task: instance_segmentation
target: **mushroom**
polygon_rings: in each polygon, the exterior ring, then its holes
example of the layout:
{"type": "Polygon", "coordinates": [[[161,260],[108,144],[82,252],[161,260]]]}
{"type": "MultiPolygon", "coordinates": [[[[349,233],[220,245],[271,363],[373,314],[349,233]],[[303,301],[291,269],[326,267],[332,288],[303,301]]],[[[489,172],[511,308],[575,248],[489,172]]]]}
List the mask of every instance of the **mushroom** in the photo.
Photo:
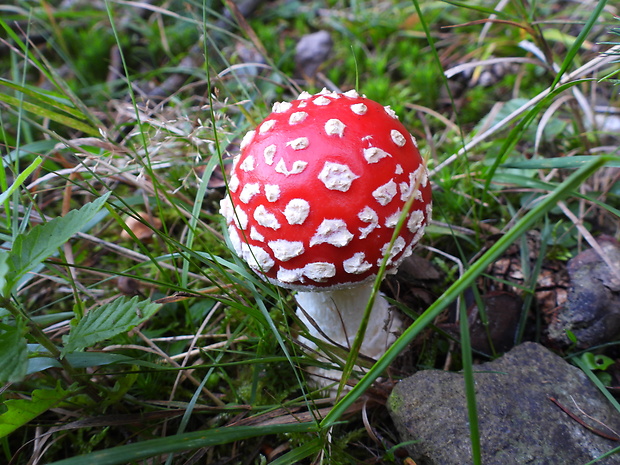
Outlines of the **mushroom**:
{"type": "MultiPolygon", "coordinates": [[[[229,193],[221,202],[221,211],[227,222],[230,241],[235,251],[259,276],[276,285],[297,291],[298,315],[313,337],[347,348],[351,346],[357,332],[377,274],[386,255],[387,272],[393,274],[422,236],[431,215],[431,189],[427,171],[414,138],[409,134],[392,109],[360,95],[354,90],[343,93],[324,91],[314,95],[303,91],[295,101],[275,103],[271,114],[242,139],[239,156],[235,156],[228,185],[229,193]],[[392,237],[404,214],[402,226],[391,247],[392,237]]],[[[390,313],[389,304],[381,295],[375,299],[360,353],[374,359],[380,357],[394,340],[401,319],[390,313]]],[[[317,347],[305,338],[299,339],[312,348],[317,347]]]]}

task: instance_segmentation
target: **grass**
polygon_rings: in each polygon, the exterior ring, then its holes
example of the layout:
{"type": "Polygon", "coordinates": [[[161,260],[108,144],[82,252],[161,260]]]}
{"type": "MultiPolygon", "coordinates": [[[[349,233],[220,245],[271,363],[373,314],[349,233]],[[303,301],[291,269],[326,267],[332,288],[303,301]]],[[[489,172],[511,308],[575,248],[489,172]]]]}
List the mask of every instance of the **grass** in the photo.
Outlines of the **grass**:
{"type": "MultiPolygon", "coordinates": [[[[241,18],[236,9],[242,2],[78,3],[68,9],[59,2],[24,2],[0,7],[0,135],[4,169],[0,171],[1,207],[0,300],[1,455],[10,463],[206,463],[401,463],[403,450],[383,406],[392,380],[426,367],[463,370],[467,381],[473,463],[480,463],[472,365],[485,356],[472,352],[465,321],[461,320],[460,350],[436,325],[472,289],[482,294],[504,283],[488,267],[517,244],[525,276],[535,276],[545,260],[570,258],[600,234],[619,235],[618,134],[602,125],[607,109],[618,109],[617,62],[604,51],[619,52],[618,24],[612,6],[598,0],[590,10],[569,2],[499,2],[494,11],[484,2],[413,2],[272,2],[241,18]],[[390,295],[413,321],[387,353],[363,375],[353,372],[357,385],[336,401],[307,385],[306,367],[319,363],[295,345],[298,327],[292,296],[263,282],[229,251],[218,204],[225,192],[223,173],[243,134],[267,115],[273,102],[334,84],[344,91],[357,85],[362,93],[395,109],[417,139],[433,173],[434,221],[417,252],[443,274],[427,291],[432,302],[390,295]],[[315,78],[306,83],[295,73],[294,50],[299,36],[320,28],[331,31],[335,47],[315,78]],[[529,263],[526,236],[534,230],[544,238],[538,262],[529,263]]],[[[520,285],[524,301],[522,322],[543,318],[534,278],[520,285]]],[[[337,362],[351,370],[356,361],[350,356],[337,362]]],[[[613,344],[599,351],[616,357],[613,344]]]]}

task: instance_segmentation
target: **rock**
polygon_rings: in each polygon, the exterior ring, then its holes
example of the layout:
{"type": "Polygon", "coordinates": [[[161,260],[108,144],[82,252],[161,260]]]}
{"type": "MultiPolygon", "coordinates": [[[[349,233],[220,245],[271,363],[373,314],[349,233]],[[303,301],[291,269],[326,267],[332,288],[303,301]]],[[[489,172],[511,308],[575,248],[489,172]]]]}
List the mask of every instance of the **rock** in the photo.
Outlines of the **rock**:
{"type": "Polygon", "coordinates": [[[552,343],[561,344],[568,344],[567,331],[571,331],[577,339],[577,346],[582,349],[614,340],[620,333],[620,245],[613,238],[601,237],[598,241],[604,255],[605,261],[594,248],[583,251],[570,260],[567,267],[570,279],[570,287],[565,305],[559,308],[552,314],[546,335],[552,343]]]}
{"type": "Polygon", "coordinates": [[[324,62],[330,54],[333,44],[329,31],[321,30],[316,32],[303,36],[299,41],[296,47],[296,51],[295,60],[298,71],[303,77],[311,79],[315,77],[319,68],[324,62]]]}
{"type": "MultiPolygon", "coordinates": [[[[554,403],[554,399],[593,428],[613,437],[620,431],[620,415],[603,395],[588,379],[585,374],[539,344],[527,342],[516,347],[499,359],[477,366],[475,371],[476,393],[483,465],[490,465],[565,465],[583,465],[620,445],[620,442],[605,438],[588,429],[572,418],[554,403]]],[[[409,442],[406,448],[417,465],[462,465],[472,463],[471,446],[463,377],[459,373],[429,370],[423,370],[398,383],[389,398],[388,407],[403,442],[409,442]]],[[[599,460],[596,465],[620,464],[620,454],[599,460]]]]}

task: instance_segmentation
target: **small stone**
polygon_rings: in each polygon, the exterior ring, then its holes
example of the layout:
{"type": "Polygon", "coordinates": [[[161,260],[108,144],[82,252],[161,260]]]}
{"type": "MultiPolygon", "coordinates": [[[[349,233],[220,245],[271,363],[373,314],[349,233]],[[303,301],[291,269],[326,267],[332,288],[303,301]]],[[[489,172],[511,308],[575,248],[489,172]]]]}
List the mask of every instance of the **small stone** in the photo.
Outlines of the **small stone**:
{"type": "MultiPolygon", "coordinates": [[[[620,431],[620,415],[584,373],[537,343],[525,343],[516,347],[497,360],[476,366],[474,375],[481,444],[482,463],[486,465],[530,464],[534,465],[586,464],[617,447],[618,442],[600,436],[577,422],[558,407],[551,399],[555,399],[587,424],[614,437],[613,431],[620,431]]],[[[471,463],[471,444],[463,377],[461,373],[432,370],[422,370],[397,384],[388,401],[388,409],[412,459],[423,465],[461,465],[471,463]]],[[[596,462],[602,465],[619,464],[619,455],[614,455],[596,462]]]]}
{"type": "Polygon", "coordinates": [[[551,319],[548,329],[548,339],[554,343],[562,345],[570,343],[566,335],[568,331],[572,332],[577,339],[577,347],[586,348],[615,340],[620,333],[620,245],[615,239],[608,237],[601,237],[598,241],[608,263],[593,249],[586,250],[578,254],[568,262],[567,268],[570,279],[570,287],[568,291],[566,304],[558,309],[551,319]]]}

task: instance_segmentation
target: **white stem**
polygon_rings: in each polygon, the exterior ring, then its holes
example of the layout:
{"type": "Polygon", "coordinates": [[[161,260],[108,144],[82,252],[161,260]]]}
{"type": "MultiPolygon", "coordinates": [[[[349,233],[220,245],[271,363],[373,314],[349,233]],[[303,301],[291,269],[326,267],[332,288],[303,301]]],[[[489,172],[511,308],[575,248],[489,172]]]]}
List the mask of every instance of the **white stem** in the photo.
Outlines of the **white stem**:
{"type": "MultiPolygon", "coordinates": [[[[372,283],[368,283],[353,288],[329,291],[315,292],[299,292],[295,297],[300,308],[297,312],[300,319],[306,326],[310,334],[319,339],[326,340],[322,333],[327,337],[327,342],[334,343],[347,348],[351,348],[372,291],[372,283]]],[[[400,325],[401,321],[395,313],[390,311],[389,304],[382,295],[378,295],[371,311],[365,336],[359,353],[377,360],[396,339],[395,331],[400,325]]],[[[304,343],[314,347],[312,343],[304,338],[300,338],[304,343]]]]}

